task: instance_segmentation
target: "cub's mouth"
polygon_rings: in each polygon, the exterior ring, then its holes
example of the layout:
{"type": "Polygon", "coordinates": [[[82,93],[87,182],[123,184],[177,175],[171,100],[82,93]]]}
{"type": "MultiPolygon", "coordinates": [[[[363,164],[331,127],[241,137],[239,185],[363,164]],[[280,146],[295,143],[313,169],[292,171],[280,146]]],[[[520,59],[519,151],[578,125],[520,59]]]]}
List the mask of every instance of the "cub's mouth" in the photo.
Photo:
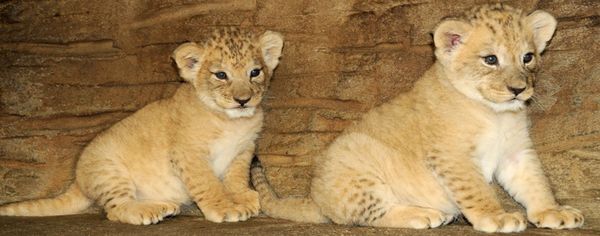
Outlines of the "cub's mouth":
{"type": "Polygon", "coordinates": [[[242,110],[246,109],[255,108],[256,106],[252,104],[248,103],[241,104],[239,103],[232,103],[222,107],[225,109],[238,110],[242,110]]]}
{"type": "Polygon", "coordinates": [[[231,118],[251,117],[255,114],[256,108],[256,104],[254,104],[255,100],[254,98],[248,98],[244,99],[234,98],[233,101],[230,101],[229,104],[223,107],[226,114],[231,118]]]}
{"type": "Polygon", "coordinates": [[[507,100],[507,102],[511,102],[516,101],[525,102],[531,99],[532,95],[520,94],[515,96],[514,95],[511,99],[507,100]]]}

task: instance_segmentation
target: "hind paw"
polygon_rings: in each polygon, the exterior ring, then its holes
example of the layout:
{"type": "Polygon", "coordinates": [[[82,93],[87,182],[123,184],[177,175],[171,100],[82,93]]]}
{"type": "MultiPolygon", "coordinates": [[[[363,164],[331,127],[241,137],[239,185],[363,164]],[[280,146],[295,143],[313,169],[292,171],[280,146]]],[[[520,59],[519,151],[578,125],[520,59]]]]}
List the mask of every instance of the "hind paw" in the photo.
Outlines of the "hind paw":
{"type": "Polygon", "coordinates": [[[519,212],[509,213],[504,212],[504,213],[488,215],[482,217],[476,220],[478,221],[473,223],[473,227],[477,230],[487,232],[501,232],[505,233],[514,232],[518,232],[522,231],[526,229],[526,221],[523,215],[519,212]]]}
{"type": "Polygon", "coordinates": [[[408,223],[409,223],[410,228],[420,229],[435,228],[448,223],[453,220],[453,215],[446,214],[438,210],[426,208],[424,208],[415,214],[413,219],[410,219],[408,223]]]}
{"type": "Polygon", "coordinates": [[[131,201],[116,206],[110,209],[105,209],[107,213],[107,218],[112,221],[137,225],[144,225],[155,224],[161,221],[168,216],[173,216],[179,214],[180,210],[179,205],[173,202],[151,201],[131,201]]]}

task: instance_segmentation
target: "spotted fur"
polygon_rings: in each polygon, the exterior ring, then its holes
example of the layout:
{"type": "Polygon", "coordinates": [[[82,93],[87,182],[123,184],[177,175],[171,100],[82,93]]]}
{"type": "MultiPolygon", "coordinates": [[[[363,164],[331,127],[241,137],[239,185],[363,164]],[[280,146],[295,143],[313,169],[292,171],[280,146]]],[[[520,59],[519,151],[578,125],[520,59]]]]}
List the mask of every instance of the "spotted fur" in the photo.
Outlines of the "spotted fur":
{"type": "Polygon", "coordinates": [[[461,213],[478,230],[489,232],[515,232],[525,230],[526,218],[519,212],[508,213],[502,207],[489,183],[495,180],[522,205],[527,209],[527,219],[539,227],[562,229],[580,227],[583,223],[581,212],[568,206],[560,206],[555,200],[529,137],[525,103],[533,94],[535,73],[540,63],[540,54],[554,33],[557,21],[546,12],[536,11],[526,16],[521,10],[500,4],[477,7],[458,18],[447,18],[438,25],[434,33],[436,63],[416,82],[413,89],[370,111],[360,121],[343,132],[316,160],[310,196],[301,200],[290,198],[279,199],[270,188],[259,164],[252,168],[252,180],[261,197],[262,210],[268,215],[304,222],[334,222],[340,224],[386,227],[432,228],[448,223],[461,213]],[[532,56],[531,60],[524,60],[525,55],[532,56]]]}
{"type": "Polygon", "coordinates": [[[76,180],[66,192],[54,198],[26,201],[0,206],[0,215],[25,216],[40,216],[74,214],[78,213],[95,203],[103,207],[109,220],[133,224],[156,224],[165,217],[179,214],[180,205],[195,203],[207,219],[214,222],[241,221],[258,214],[260,206],[257,192],[249,188],[249,166],[255,147],[255,140],[262,126],[263,116],[260,104],[272,73],[278,63],[283,43],[282,37],[277,33],[268,31],[259,36],[232,28],[217,30],[204,44],[187,43],[180,45],[172,55],[181,76],[187,82],[180,86],[173,97],[152,103],[114,125],[91,141],[83,151],[76,168],[76,180]],[[226,73],[226,79],[215,77],[218,72],[226,73]],[[260,69],[260,73],[250,76],[250,71],[260,69]]]}

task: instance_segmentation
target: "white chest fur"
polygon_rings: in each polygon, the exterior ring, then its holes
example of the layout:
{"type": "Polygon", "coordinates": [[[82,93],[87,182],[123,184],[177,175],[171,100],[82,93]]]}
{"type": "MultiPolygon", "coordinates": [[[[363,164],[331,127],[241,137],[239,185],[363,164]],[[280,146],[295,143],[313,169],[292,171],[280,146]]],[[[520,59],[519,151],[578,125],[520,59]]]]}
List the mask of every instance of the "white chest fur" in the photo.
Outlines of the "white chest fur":
{"type": "Polygon", "coordinates": [[[491,182],[500,161],[502,161],[507,158],[511,158],[520,152],[531,147],[531,143],[528,131],[528,121],[524,112],[518,113],[501,113],[489,120],[489,125],[479,138],[475,154],[479,162],[483,175],[488,182],[491,182]]]}
{"type": "Polygon", "coordinates": [[[218,138],[210,145],[210,159],[215,175],[222,179],[225,172],[234,158],[247,149],[253,146],[259,130],[256,125],[256,121],[235,121],[225,127],[219,138],[218,138]]]}

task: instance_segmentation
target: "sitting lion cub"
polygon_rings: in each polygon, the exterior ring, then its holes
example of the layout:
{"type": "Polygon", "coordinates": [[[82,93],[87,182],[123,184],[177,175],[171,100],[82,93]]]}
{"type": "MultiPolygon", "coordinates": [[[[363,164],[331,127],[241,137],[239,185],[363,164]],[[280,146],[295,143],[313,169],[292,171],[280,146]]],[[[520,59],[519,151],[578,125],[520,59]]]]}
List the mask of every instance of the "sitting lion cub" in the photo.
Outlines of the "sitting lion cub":
{"type": "Polygon", "coordinates": [[[109,220],[133,224],[155,224],[165,217],[179,214],[180,205],[195,202],[208,220],[215,222],[227,221],[232,222],[245,220],[259,213],[258,193],[248,187],[249,169],[255,146],[255,140],[263,122],[263,112],[259,106],[272,74],[279,61],[283,44],[280,34],[268,31],[259,36],[232,28],[217,30],[208,41],[201,45],[185,42],[172,53],[181,77],[187,82],[178,89],[173,97],[152,103],[116,124],[96,137],[83,151],[76,168],[76,180],[65,193],[54,198],[27,201],[0,206],[0,215],[27,216],[41,216],[75,214],[87,208],[94,202],[103,207],[109,220]]]}
{"type": "Polygon", "coordinates": [[[367,113],[360,122],[349,128],[331,144],[316,161],[309,199],[278,198],[267,183],[259,164],[252,168],[253,182],[260,194],[263,211],[270,216],[305,222],[334,222],[340,224],[386,227],[432,228],[451,222],[453,218],[462,213],[476,230],[491,232],[516,232],[526,229],[526,221],[520,212],[509,213],[504,210],[489,183],[494,179],[527,209],[527,219],[538,227],[562,229],[580,227],[584,220],[581,212],[568,206],[560,206],[555,200],[532,145],[528,132],[528,121],[524,103],[533,95],[534,73],[540,66],[540,54],[554,33],[556,20],[546,12],[536,11],[527,16],[520,10],[501,5],[488,5],[473,9],[463,18],[445,20],[438,25],[434,33],[437,61],[415,85],[412,90],[367,113]]]}

